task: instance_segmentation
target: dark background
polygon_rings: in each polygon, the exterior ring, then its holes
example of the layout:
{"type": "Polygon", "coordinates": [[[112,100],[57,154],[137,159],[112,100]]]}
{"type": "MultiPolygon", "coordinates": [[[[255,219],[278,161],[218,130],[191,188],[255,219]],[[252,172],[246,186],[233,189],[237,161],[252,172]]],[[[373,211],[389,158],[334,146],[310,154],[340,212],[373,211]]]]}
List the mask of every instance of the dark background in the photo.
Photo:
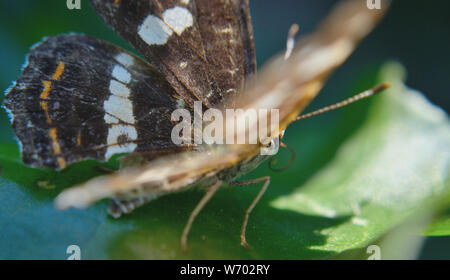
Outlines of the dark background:
{"type": "MultiPolygon", "coordinates": [[[[311,105],[311,110],[337,101],[352,93],[344,92],[345,86],[362,72],[370,70],[389,60],[395,60],[403,64],[408,72],[407,85],[422,92],[433,102],[448,112],[450,108],[450,96],[448,89],[450,58],[449,18],[450,1],[430,1],[416,0],[404,1],[394,0],[390,11],[385,19],[375,31],[363,42],[355,53],[332,77],[322,92],[311,105]]],[[[17,0],[17,1],[0,1],[0,59],[2,67],[0,69],[0,88],[5,89],[18,77],[27,52],[32,45],[47,36],[70,32],[79,32],[95,36],[131,49],[128,44],[108,28],[94,12],[87,0],[82,0],[82,10],[67,10],[65,0],[17,0]]],[[[296,23],[300,25],[300,35],[311,32],[317,23],[321,21],[336,1],[328,0],[252,0],[251,8],[257,56],[259,66],[276,53],[284,50],[287,32],[291,24],[296,23]]],[[[422,251],[421,258],[438,258],[448,256],[445,251],[450,247],[449,238],[429,238],[422,251]]],[[[14,142],[12,131],[3,109],[0,114],[0,141],[14,142]]]]}

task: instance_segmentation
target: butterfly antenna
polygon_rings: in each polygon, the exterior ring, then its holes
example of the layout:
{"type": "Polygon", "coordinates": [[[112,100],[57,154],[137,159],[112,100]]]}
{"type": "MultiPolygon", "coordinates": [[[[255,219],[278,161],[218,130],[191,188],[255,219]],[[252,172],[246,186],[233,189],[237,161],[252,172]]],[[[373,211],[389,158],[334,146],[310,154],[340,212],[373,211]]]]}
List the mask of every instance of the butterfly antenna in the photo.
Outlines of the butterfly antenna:
{"type": "Polygon", "coordinates": [[[371,89],[365,91],[354,96],[337,103],[334,104],[306,114],[297,117],[294,121],[296,121],[306,119],[320,114],[338,109],[353,103],[360,100],[370,97],[390,87],[390,84],[386,83],[377,86],[371,89]]]}
{"type": "Polygon", "coordinates": [[[291,156],[290,160],[286,165],[281,168],[273,168],[273,165],[276,164],[278,159],[274,157],[271,158],[269,162],[269,169],[270,169],[275,172],[278,172],[283,171],[287,169],[292,165],[295,160],[296,156],[295,151],[290,147],[284,143],[281,143],[280,146],[287,149],[291,154],[291,156]]]}
{"type": "Polygon", "coordinates": [[[295,37],[299,30],[299,26],[297,24],[293,24],[290,28],[289,30],[287,42],[287,46],[284,59],[287,60],[291,55],[295,46],[295,37]]]}

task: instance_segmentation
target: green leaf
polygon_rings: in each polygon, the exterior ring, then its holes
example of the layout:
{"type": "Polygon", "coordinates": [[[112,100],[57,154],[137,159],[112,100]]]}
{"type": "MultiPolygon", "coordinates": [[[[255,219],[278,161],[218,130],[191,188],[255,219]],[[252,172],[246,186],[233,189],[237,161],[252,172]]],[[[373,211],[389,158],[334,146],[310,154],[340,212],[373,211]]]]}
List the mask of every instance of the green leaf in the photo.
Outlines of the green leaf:
{"type": "Polygon", "coordinates": [[[362,127],[340,147],[333,159],[301,188],[286,196],[277,199],[270,204],[275,207],[312,215],[322,215],[330,217],[348,217],[347,221],[336,226],[329,227],[320,231],[326,238],[326,243],[309,247],[330,252],[342,252],[346,250],[364,247],[387,231],[413,215],[421,212],[432,211],[432,206],[449,200],[449,185],[450,131],[448,118],[444,112],[429,103],[420,93],[406,88],[402,83],[404,70],[399,64],[391,63],[383,67],[380,80],[392,82],[392,88],[377,99],[370,109],[362,127]]]}
{"type": "MultiPolygon", "coordinates": [[[[247,239],[253,248],[250,252],[240,246],[239,233],[245,210],[261,186],[222,188],[196,219],[189,237],[189,253],[181,254],[179,247],[179,237],[190,213],[204,192],[194,190],[162,197],[117,220],[108,216],[106,212],[108,201],[102,201],[85,210],[56,211],[53,206],[53,199],[63,189],[101,174],[95,167],[98,163],[93,160],[76,164],[60,172],[25,167],[20,161],[16,145],[0,144],[0,166],[2,170],[0,181],[0,259],[63,259],[68,257],[66,250],[69,245],[79,245],[82,259],[121,259],[125,258],[178,259],[188,258],[205,259],[311,259],[335,257],[342,252],[365,247],[399,224],[423,212],[434,211],[434,206],[447,204],[449,195],[449,149],[450,131],[448,118],[443,111],[429,103],[420,93],[403,86],[403,69],[397,63],[383,66],[379,80],[393,83],[392,89],[372,99],[334,113],[292,125],[287,131],[286,142],[296,150],[297,160],[286,172],[273,173],[264,165],[244,178],[254,178],[265,175],[272,175],[272,184],[252,213],[247,230],[247,239]]],[[[373,86],[375,80],[363,79],[351,92],[373,86]]],[[[282,163],[288,156],[282,150],[279,156],[282,163]]],[[[113,168],[118,166],[114,160],[105,165],[113,168]]]]}
{"type": "Polygon", "coordinates": [[[427,236],[450,236],[450,207],[446,212],[434,219],[427,228],[425,234],[427,236]]]}

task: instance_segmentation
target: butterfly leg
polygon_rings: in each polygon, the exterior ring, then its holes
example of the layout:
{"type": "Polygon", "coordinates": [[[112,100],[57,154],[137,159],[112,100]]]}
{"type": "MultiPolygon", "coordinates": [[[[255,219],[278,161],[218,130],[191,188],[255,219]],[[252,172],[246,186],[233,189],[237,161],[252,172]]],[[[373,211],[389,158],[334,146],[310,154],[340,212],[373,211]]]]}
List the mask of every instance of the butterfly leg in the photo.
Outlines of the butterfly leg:
{"type": "Polygon", "coordinates": [[[182,233],[180,242],[182,251],[185,252],[187,251],[187,240],[189,232],[195,219],[200,212],[220,187],[222,185],[222,181],[218,181],[208,188],[206,193],[199,202],[191,213],[182,233]]]}
{"type": "Polygon", "coordinates": [[[249,244],[247,243],[246,238],[246,229],[249,217],[249,215],[267,189],[270,183],[270,177],[268,176],[267,176],[259,178],[245,181],[234,181],[229,183],[229,184],[239,186],[246,186],[256,184],[262,182],[264,182],[263,186],[246,211],[245,214],[244,220],[241,229],[241,245],[245,247],[246,249],[250,250],[251,248],[249,244]]]}

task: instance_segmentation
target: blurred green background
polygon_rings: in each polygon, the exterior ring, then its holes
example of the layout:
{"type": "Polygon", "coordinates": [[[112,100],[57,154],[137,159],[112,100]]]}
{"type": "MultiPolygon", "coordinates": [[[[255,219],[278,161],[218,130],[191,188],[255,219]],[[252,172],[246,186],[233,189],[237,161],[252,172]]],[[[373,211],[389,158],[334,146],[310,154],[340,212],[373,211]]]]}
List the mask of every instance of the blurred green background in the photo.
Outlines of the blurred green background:
{"type": "MultiPolygon", "coordinates": [[[[419,0],[411,1],[394,1],[388,15],[376,30],[363,42],[355,53],[332,77],[322,92],[311,105],[308,111],[337,101],[355,92],[348,92],[351,81],[366,75],[388,60],[396,60],[405,66],[408,73],[407,85],[424,93],[428,99],[448,112],[450,108],[450,96],[446,82],[450,76],[450,40],[449,35],[450,18],[448,14],[450,7],[450,1],[437,1],[427,2],[419,0]]],[[[2,67],[0,69],[0,88],[5,89],[19,76],[21,66],[30,47],[45,36],[71,32],[79,32],[94,36],[115,43],[132,51],[128,44],[107,27],[95,13],[87,0],[82,0],[82,10],[67,10],[65,0],[17,0],[17,1],[0,1],[0,59],[2,67]]],[[[251,8],[258,64],[260,67],[268,58],[284,49],[288,28],[294,23],[300,24],[300,35],[312,32],[317,23],[321,21],[336,1],[326,0],[317,1],[313,0],[252,0],[251,8]]],[[[450,258],[450,239],[445,237],[433,237],[426,240],[420,258],[450,258]]],[[[345,113],[345,109],[310,120],[307,124],[295,124],[291,130],[301,130],[305,127],[329,127],[333,125],[333,118],[345,113]]],[[[2,110],[0,114],[0,141],[14,143],[13,133],[8,121],[6,113],[2,110]]],[[[355,105],[360,110],[364,110],[364,105],[355,105]]],[[[356,124],[361,120],[354,119],[356,124]]]]}

